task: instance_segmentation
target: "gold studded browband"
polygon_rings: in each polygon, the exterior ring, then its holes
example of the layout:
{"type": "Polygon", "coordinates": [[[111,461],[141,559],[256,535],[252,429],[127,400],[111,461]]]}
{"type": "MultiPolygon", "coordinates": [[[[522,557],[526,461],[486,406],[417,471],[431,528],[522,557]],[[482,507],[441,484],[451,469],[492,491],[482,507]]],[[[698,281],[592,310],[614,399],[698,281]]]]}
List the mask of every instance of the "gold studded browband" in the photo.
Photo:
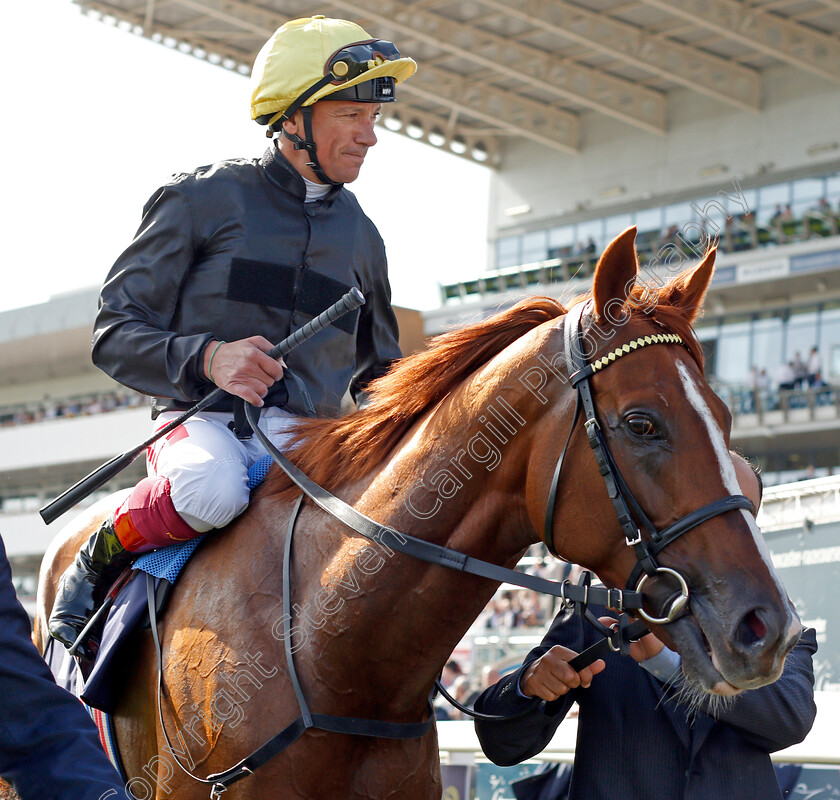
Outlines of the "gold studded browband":
{"type": "Polygon", "coordinates": [[[671,333],[662,333],[643,336],[625,344],[606,354],[582,369],[572,377],[572,383],[576,384],[579,380],[589,376],[605,368],[623,356],[631,352],[650,345],[661,344],[683,344],[682,338],[678,335],[671,333]]]}

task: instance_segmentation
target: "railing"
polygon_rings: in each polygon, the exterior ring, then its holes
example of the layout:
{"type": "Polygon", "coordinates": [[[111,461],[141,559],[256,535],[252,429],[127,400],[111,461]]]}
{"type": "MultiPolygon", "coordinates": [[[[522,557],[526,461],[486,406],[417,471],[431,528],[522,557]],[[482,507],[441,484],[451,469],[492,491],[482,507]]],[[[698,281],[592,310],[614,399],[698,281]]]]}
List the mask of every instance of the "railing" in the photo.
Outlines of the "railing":
{"type": "MultiPolygon", "coordinates": [[[[511,800],[515,796],[509,782],[533,772],[539,762],[573,763],[577,730],[577,719],[570,714],[559,726],[552,740],[540,755],[517,767],[498,767],[490,763],[482,753],[472,721],[439,722],[437,726],[440,757],[444,782],[443,798],[470,797],[472,793],[476,800],[511,800]]],[[[805,765],[797,780],[796,797],[834,797],[833,788],[836,783],[836,767],[840,765],[840,727],[836,723],[840,713],[840,693],[816,692],[817,715],[813,728],[803,742],[769,755],[777,766],[789,764],[805,765]]],[[[644,757],[644,745],[640,744],[638,758],[644,757]]]]}
{"type": "MultiPolygon", "coordinates": [[[[813,728],[803,742],[771,754],[772,761],[779,763],[799,763],[840,765],[840,726],[836,723],[840,715],[840,692],[815,692],[817,715],[813,728]]],[[[487,760],[480,747],[472,721],[438,722],[438,743],[442,763],[472,764],[487,760]]],[[[567,762],[573,762],[577,730],[577,718],[569,715],[559,726],[550,743],[539,756],[540,760],[567,762]]]]}
{"type": "Polygon", "coordinates": [[[95,392],[66,398],[35,401],[0,407],[0,427],[10,427],[58,419],[65,419],[73,417],[94,415],[129,407],[149,406],[149,398],[129,389],[116,389],[108,392],[95,392]]]}
{"type": "Polygon", "coordinates": [[[840,520],[840,476],[834,475],[769,487],[765,489],[762,505],[757,522],[764,533],[802,527],[805,532],[812,529],[814,525],[823,524],[840,520]]]}
{"type": "Polygon", "coordinates": [[[719,386],[715,386],[715,391],[726,403],[733,416],[733,428],[740,426],[774,424],[823,420],[840,418],[840,392],[837,387],[829,385],[818,387],[774,390],[764,389],[760,390],[739,386],[719,386]]]}
{"type": "MultiPolygon", "coordinates": [[[[443,304],[456,299],[470,299],[538,285],[566,283],[574,279],[591,277],[601,253],[596,247],[565,246],[545,249],[543,258],[537,256],[527,262],[486,272],[473,279],[440,285],[440,296],[443,304]]],[[[722,229],[708,232],[710,239],[714,235],[722,252],[729,253],[753,250],[840,235],[840,217],[832,210],[808,210],[800,217],[785,218],[782,214],[761,223],[751,214],[729,217],[722,229]]],[[[697,235],[687,237],[677,236],[677,225],[672,230],[663,234],[661,229],[640,231],[635,242],[640,264],[644,267],[651,262],[658,263],[657,255],[664,245],[668,245],[672,258],[675,249],[691,260],[705,249],[706,240],[697,235]]]]}

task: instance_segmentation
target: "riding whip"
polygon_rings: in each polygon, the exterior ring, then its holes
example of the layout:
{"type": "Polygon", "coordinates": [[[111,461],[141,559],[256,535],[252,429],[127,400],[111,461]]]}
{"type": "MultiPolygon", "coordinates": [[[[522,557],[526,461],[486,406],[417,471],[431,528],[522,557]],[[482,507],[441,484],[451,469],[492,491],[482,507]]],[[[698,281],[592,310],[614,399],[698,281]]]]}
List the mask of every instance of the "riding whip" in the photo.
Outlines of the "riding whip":
{"type": "MultiPolygon", "coordinates": [[[[133,449],[117,456],[100,466],[38,511],[45,523],[49,524],[63,514],[73,506],[99,488],[129,465],[155,441],[173,430],[195,414],[211,406],[225,394],[224,389],[216,388],[187,411],[161,428],[141,444],[133,449]]],[[[364,304],[365,300],[360,290],[354,287],[344,294],[341,299],[271,349],[267,354],[274,359],[280,358],[343,316],[364,304]]]]}

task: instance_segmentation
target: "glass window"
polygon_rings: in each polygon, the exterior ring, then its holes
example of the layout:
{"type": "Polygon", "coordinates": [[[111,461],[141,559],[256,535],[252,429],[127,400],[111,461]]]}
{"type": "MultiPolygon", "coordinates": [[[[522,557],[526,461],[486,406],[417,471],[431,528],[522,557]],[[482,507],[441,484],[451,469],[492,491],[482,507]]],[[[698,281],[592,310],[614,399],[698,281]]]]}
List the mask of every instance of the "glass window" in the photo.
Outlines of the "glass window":
{"type": "MultiPolygon", "coordinates": [[[[820,319],[820,324],[818,344],[822,370],[828,370],[828,378],[836,382],[840,377],[840,307],[823,310],[820,319]]],[[[826,380],[825,373],[822,378],[826,380]]]]}
{"type": "Polygon", "coordinates": [[[737,203],[733,199],[727,203],[727,207],[730,213],[736,217],[750,212],[754,212],[758,204],[758,191],[754,189],[742,190],[741,191],[742,196],[737,203]],[[747,208],[742,208],[745,201],[747,208]]]}
{"type": "Polygon", "coordinates": [[[813,200],[801,200],[791,204],[791,210],[794,220],[800,220],[804,217],[806,212],[810,210],[815,210],[817,206],[817,201],[813,200]]]}
{"type": "Polygon", "coordinates": [[[840,188],[840,173],[826,177],[826,197],[832,204],[835,210],[840,210],[840,188]]]}
{"type": "Polygon", "coordinates": [[[777,203],[783,206],[790,202],[790,184],[786,183],[782,184],[776,184],[759,188],[759,203],[761,207],[771,206],[777,203]]]}
{"type": "Polygon", "coordinates": [[[817,343],[817,309],[804,309],[791,314],[787,324],[785,352],[785,358],[787,362],[806,362],[811,348],[817,343]]]}
{"type": "Polygon", "coordinates": [[[758,190],[758,204],[756,210],[756,217],[759,222],[767,222],[778,212],[784,209],[790,202],[790,184],[786,183],[763,187],[758,190]]]}
{"type": "Polygon", "coordinates": [[[555,258],[566,259],[571,256],[574,250],[575,239],[574,238],[574,225],[566,225],[553,228],[548,231],[548,258],[555,258]]]}
{"type": "Polygon", "coordinates": [[[793,202],[807,200],[817,200],[824,195],[824,178],[804,178],[792,182],[793,202]]]}
{"type": "Polygon", "coordinates": [[[518,266],[521,262],[520,256],[521,240],[521,236],[511,236],[499,239],[496,246],[497,252],[497,268],[501,268],[513,266],[518,266]]]}
{"type": "Polygon", "coordinates": [[[679,229],[683,227],[686,223],[695,219],[696,213],[689,202],[666,205],[664,211],[664,225],[666,229],[675,226],[679,229]]]}
{"type": "Polygon", "coordinates": [[[682,234],[684,239],[693,243],[704,242],[709,238],[718,234],[724,229],[726,222],[730,215],[725,198],[720,195],[712,197],[707,197],[694,201],[694,212],[689,224],[683,224],[682,234]]]}
{"type": "Polygon", "coordinates": [[[735,322],[725,322],[722,326],[716,349],[716,367],[715,374],[718,379],[725,382],[740,385],[749,384],[750,366],[751,322],[747,321],[737,321],[735,322]]]}
{"type": "Polygon", "coordinates": [[[700,343],[715,339],[718,337],[719,332],[717,324],[707,324],[695,329],[695,333],[700,343]]]}
{"type": "Polygon", "coordinates": [[[603,235],[603,219],[598,219],[577,224],[576,237],[576,241],[580,245],[580,249],[586,252],[590,251],[593,244],[596,252],[600,253],[604,246],[603,235]]]}
{"type": "Polygon", "coordinates": [[[823,178],[810,178],[794,181],[792,185],[793,200],[792,207],[793,214],[796,219],[803,217],[807,211],[815,210],[819,210],[819,203],[825,196],[825,182],[823,178]]]}
{"type": "Polygon", "coordinates": [[[630,213],[612,216],[605,219],[605,238],[607,242],[611,241],[615,237],[633,224],[633,219],[630,213]]]}
{"type": "Polygon", "coordinates": [[[541,230],[524,234],[522,238],[522,254],[521,259],[522,263],[528,263],[536,261],[541,261],[547,259],[547,230],[541,230]]]}
{"type": "Polygon", "coordinates": [[[548,231],[548,244],[549,248],[571,248],[574,244],[574,226],[569,225],[552,228],[548,231]]]}
{"type": "Polygon", "coordinates": [[[784,332],[783,327],[783,321],[781,317],[775,316],[755,320],[753,324],[752,366],[755,366],[758,371],[765,370],[768,377],[772,380],[778,373],[782,360],[784,332]]]}
{"type": "Polygon", "coordinates": [[[635,213],[635,224],[637,225],[639,233],[654,231],[658,234],[662,231],[663,223],[663,210],[660,206],[656,208],[643,210],[635,213]]]}
{"type": "Polygon", "coordinates": [[[716,324],[709,324],[695,330],[697,337],[701,344],[704,355],[705,365],[705,374],[711,377],[716,375],[717,357],[717,340],[720,327],[716,324]]]}

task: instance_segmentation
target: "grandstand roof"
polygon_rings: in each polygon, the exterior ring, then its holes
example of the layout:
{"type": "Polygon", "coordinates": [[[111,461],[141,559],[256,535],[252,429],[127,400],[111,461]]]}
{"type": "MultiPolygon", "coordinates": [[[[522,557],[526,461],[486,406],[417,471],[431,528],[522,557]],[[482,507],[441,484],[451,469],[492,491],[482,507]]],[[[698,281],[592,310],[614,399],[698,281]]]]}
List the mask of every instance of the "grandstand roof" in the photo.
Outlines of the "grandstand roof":
{"type": "Polygon", "coordinates": [[[581,117],[586,111],[660,136],[668,132],[670,93],[680,88],[716,99],[722,107],[760,111],[768,68],[781,64],[823,80],[840,83],[840,0],[589,0],[575,3],[554,0],[331,0],[313,5],[312,0],[72,0],[84,10],[163,44],[247,75],[260,46],[285,20],[317,13],[354,19],[375,36],[393,40],[420,63],[418,74],[401,89],[400,103],[383,108],[386,127],[478,162],[498,163],[507,137],[524,137],[549,150],[577,153],[584,144],[581,117]]]}

